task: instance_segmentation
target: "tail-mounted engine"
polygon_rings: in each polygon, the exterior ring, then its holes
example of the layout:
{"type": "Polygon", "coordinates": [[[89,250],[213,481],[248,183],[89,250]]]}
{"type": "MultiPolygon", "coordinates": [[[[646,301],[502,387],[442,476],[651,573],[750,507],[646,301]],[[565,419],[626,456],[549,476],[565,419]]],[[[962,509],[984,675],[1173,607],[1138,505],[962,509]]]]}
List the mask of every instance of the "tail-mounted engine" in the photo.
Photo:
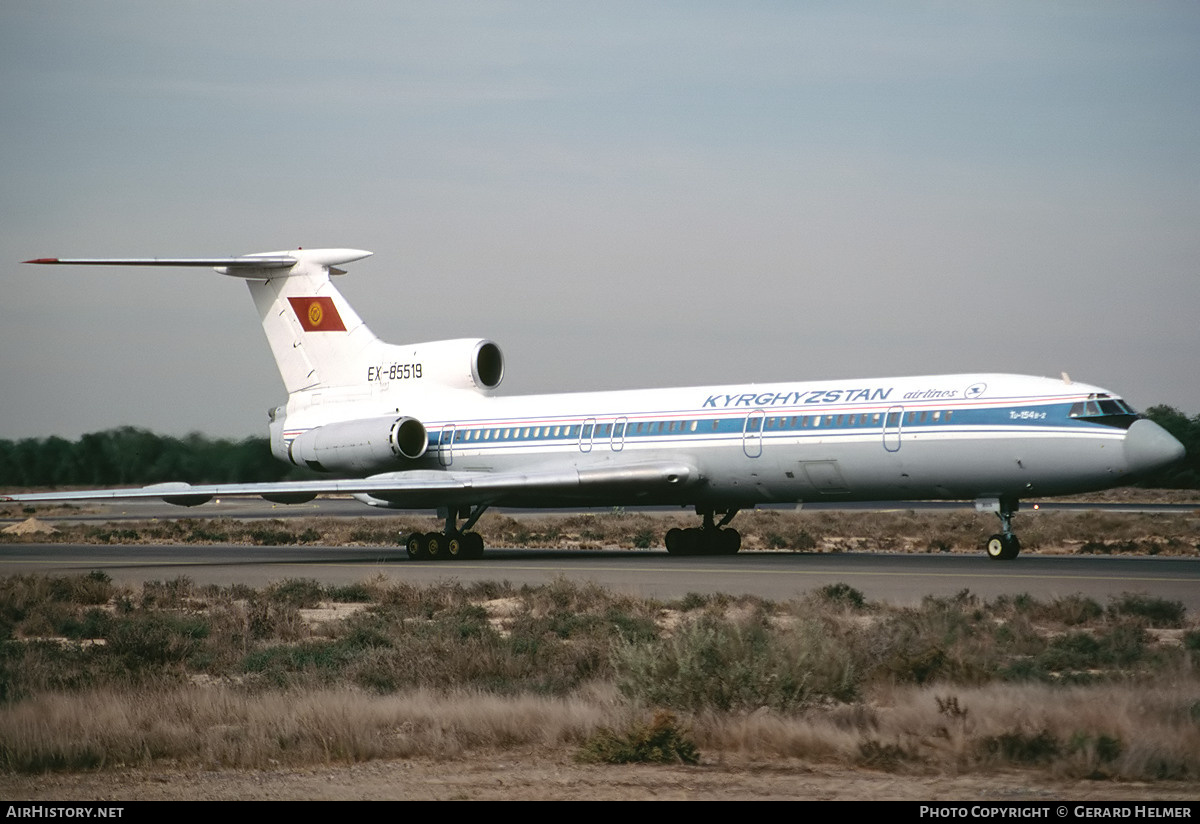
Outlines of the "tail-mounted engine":
{"type": "Polygon", "coordinates": [[[416,418],[387,416],[379,418],[333,423],[308,430],[295,438],[288,449],[288,458],[293,464],[324,472],[349,472],[362,473],[394,468],[405,460],[414,460],[424,456],[428,446],[428,436],[424,425],[416,418]]]}
{"type": "Polygon", "coordinates": [[[489,392],[500,384],[504,373],[504,358],[498,345],[487,339],[455,339],[389,347],[395,351],[398,362],[395,367],[383,366],[376,379],[387,380],[399,377],[407,384],[411,378],[414,384],[489,392]]]}

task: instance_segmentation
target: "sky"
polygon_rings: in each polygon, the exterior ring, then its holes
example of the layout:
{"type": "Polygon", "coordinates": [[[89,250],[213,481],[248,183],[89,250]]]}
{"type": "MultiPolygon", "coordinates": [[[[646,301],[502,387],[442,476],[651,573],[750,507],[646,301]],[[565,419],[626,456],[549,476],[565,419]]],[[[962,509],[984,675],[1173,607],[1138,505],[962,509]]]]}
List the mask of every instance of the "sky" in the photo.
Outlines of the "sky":
{"type": "Polygon", "coordinates": [[[20,266],[33,257],[204,256],[327,246],[374,250],[337,283],[377,336],[394,343],[480,336],[497,341],[507,357],[502,394],[995,371],[1070,377],[1109,388],[1139,408],[1161,403],[1200,414],[1200,5],[1193,2],[798,3],[792,2],[73,2],[6,0],[0,9],[0,261],[5,323],[0,324],[0,438],[68,437],[128,424],[167,434],[266,435],[266,410],[285,398],[244,283],[204,269],[110,269],[20,266]]]}

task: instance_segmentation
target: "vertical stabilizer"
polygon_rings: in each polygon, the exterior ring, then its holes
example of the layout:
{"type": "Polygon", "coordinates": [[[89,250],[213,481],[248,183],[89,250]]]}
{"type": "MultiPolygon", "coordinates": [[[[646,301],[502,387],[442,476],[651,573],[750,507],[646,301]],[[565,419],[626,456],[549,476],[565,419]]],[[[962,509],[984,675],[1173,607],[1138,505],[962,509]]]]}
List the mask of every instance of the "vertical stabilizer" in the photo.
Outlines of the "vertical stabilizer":
{"type": "Polygon", "coordinates": [[[378,340],[329,279],[334,265],[359,259],[369,254],[356,250],[297,250],[284,253],[298,260],[290,269],[264,270],[265,279],[257,279],[252,271],[231,268],[225,273],[246,278],[281,377],[289,394],[321,386],[332,388],[349,385],[362,378],[363,366],[370,349],[378,344],[378,340]]]}

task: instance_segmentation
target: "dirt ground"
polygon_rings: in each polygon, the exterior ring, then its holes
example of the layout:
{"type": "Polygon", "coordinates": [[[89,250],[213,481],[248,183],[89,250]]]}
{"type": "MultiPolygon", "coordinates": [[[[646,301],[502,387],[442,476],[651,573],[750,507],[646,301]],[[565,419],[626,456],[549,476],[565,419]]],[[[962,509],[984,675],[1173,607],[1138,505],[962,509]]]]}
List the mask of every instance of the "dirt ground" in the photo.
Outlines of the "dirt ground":
{"type": "Polygon", "coordinates": [[[1200,782],[1124,782],[1057,779],[1032,770],[958,776],[885,773],[800,763],[703,763],[699,766],[583,765],[573,762],[570,753],[505,752],[451,761],[406,760],[271,771],[220,771],[155,769],[29,776],[0,775],[0,797],[8,801],[257,800],[806,800],[1017,801],[1097,800],[1194,801],[1200,797],[1200,782]]]}

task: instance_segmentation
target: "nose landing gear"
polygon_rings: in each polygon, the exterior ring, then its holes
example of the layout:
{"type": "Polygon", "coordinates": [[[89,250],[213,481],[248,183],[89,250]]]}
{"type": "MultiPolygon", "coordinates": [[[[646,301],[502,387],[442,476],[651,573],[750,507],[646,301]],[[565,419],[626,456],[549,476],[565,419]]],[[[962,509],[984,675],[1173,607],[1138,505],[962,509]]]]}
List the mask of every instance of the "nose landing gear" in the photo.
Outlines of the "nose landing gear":
{"type": "Polygon", "coordinates": [[[1012,518],[1019,508],[1019,502],[1012,498],[1003,497],[986,501],[978,501],[976,505],[977,509],[982,510],[989,509],[997,514],[1001,522],[1002,532],[991,536],[987,541],[986,550],[988,557],[994,560],[1011,560],[1016,558],[1020,551],[1020,541],[1012,529],[1012,518]]]}

